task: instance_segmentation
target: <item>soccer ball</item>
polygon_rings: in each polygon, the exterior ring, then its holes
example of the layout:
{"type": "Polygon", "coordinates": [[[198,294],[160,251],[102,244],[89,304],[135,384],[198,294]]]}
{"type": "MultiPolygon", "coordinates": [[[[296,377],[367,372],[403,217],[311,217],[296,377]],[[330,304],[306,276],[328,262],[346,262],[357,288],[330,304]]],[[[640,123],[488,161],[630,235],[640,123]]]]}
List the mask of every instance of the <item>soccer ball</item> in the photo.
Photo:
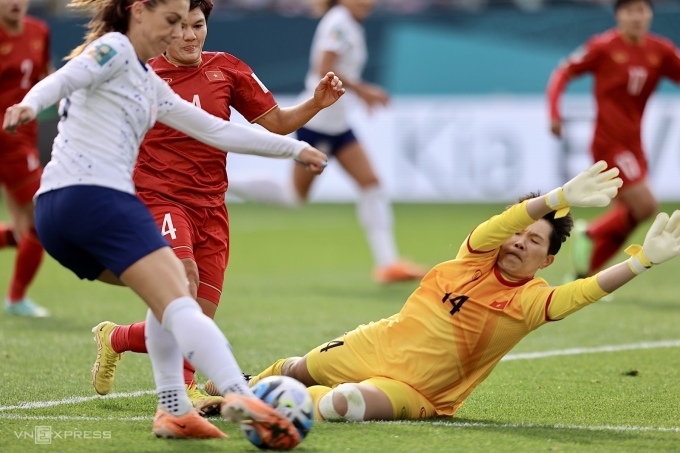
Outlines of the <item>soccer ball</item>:
{"type": "MultiPolygon", "coordinates": [[[[301,441],[306,437],[312,426],[314,418],[314,406],[312,397],[304,384],[291,377],[285,376],[269,376],[257,382],[251,389],[255,395],[282,414],[291,421],[297,429],[301,441]]],[[[262,440],[256,431],[250,426],[242,423],[241,428],[249,441],[259,448],[264,449],[270,448],[262,440]]]]}

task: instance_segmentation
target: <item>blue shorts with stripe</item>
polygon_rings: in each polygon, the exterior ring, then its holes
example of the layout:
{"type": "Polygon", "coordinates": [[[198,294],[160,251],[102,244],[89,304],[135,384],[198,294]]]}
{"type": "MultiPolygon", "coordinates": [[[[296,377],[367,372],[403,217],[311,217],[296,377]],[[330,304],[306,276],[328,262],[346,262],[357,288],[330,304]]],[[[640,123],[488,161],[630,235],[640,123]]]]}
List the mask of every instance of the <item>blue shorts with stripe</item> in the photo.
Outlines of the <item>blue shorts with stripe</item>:
{"type": "Polygon", "coordinates": [[[161,234],[157,225],[146,206],[134,195],[117,190],[99,186],[79,185],[66,187],[41,194],[36,198],[35,215],[35,226],[44,249],[63,266],[71,270],[81,279],[96,280],[106,268],[118,277],[135,262],[154,251],[170,245],[161,234]]]}
{"type": "Polygon", "coordinates": [[[331,135],[313,131],[304,127],[297,130],[296,134],[296,138],[309,144],[330,157],[335,156],[347,145],[357,141],[356,137],[351,129],[337,135],[331,135]]]}

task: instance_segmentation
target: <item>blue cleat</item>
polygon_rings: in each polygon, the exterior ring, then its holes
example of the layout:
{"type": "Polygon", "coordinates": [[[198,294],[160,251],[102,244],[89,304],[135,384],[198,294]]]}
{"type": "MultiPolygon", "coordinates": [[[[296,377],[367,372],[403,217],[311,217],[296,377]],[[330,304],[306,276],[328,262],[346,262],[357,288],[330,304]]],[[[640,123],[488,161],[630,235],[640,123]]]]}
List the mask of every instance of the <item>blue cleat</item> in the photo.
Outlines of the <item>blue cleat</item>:
{"type": "Polygon", "coordinates": [[[7,315],[13,316],[36,317],[49,317],[49,311],[45,308],[38,305],[26,296],[25,298],[18,302],[12,303],[6,298],[5,299],[3,312],[7,315]]]}

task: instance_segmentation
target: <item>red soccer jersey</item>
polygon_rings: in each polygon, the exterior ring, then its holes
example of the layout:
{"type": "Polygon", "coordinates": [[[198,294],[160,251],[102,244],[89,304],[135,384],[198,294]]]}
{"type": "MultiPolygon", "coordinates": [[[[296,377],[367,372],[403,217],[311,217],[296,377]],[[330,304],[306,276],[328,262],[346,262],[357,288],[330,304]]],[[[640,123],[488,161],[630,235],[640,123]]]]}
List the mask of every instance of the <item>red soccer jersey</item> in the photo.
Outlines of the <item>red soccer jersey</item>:
{"type": "MultiPolygon", "coordinates": [[[[40,80],[47,75],[50,59],[49,53],[50,41],[49,30],[47,24],[40,20],[29,16],[24,16],[23,29],[20,33],[12,34],[0,26],[0,92],[0,111],[4,113],[7,108],[20,102],[29,90],[40,80]]],[[[36,147],[37,139],[37,124],[35,121],[19,129],[16,134],[11,135],[0,130],[0,154],[24,146],[36,147]]]]}
{"type": "Polygon", "coordinates": [[[597,116],[592,149],[610,148],[617,145],[630,150],[642,150],[641,135],[641,120],[648,99],[663,76],[680,83],[680,55],[674,45],[668,40],[652,34],[647,34],[642,43],[637,44],[626,41],[617,30],[613,29],[589,39],[584,47],[574,52],[553,74],[548,86],[548,97],[551,119],[559,119],[558,106],[559,98],[569,79],[591,72],[594,77],[594,93],[597,105],[597,116]]]}
{"type": "MultiPolygon", "coordinates": [[[[198,207],[222,206],[227,188],[226,156],[224,152],[202,143],[163,124],[158,123],[147,134],[141,146],[134,174],[134,181],[138,192],[151,191],[183,204],[198,207]]],[[[148,61],[156,73],[167,82],[177,94],[211,114],[226,120],[230,119],[230,105],[252,123],[277,105],[273,96],[256,77],[249,66],[230,54],[203,51],[201,64],[197,67],[175,66],[161,56],[148,61]]]]}

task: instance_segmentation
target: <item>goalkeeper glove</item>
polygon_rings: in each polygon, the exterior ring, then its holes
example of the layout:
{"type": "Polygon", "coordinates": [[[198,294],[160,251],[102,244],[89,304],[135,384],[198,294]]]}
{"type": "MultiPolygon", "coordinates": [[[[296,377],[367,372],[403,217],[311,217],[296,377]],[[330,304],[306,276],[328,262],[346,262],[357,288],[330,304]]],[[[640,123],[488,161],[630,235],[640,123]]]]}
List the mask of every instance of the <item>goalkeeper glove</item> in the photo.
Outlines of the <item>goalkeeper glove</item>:
{"type": "Polygon", "coordinates": [[[642,246],[635,244],[628,247],[625,252],[632,256],[627,261],[630,268],[636,275],[645,271],[655,264],[659,264],[677,256],[680,254],[680,210],[676,210],[670,217],[666,212],[659,213],[647,233],[642,246]]]}
{"type": "Polygon", "coordinates": [[[546,195],[546,202],[549,207],[556,211],[555,218],[565,217],[572,206],[581,207],[600,207],[607,206],[616,195],[623,182],[618,176],[619,170],[615,166],[605,172],[607,165],[605,161],[599,161],[592,166],[569,181],[562,187],[553,190],[546,195]]]}

